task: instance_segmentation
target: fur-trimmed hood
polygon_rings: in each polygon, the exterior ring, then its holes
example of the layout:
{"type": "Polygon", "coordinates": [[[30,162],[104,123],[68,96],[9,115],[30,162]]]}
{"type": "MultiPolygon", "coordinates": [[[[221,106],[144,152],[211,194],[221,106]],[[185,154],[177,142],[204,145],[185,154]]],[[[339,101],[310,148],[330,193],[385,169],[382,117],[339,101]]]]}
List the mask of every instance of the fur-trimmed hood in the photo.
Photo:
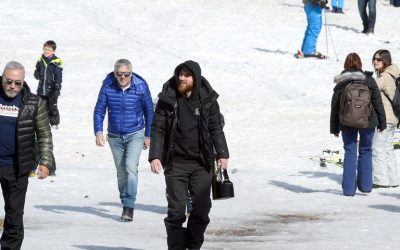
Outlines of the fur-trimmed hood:
{"type": "Polygon", "coordinates": [[[341,74],[334,77],[334,83],[338,84],[340,83],[352,81],[359,80],[357,81],[362,81],[366,79],[366,73],[365,73],[361,71],[345,71],[341,73],[341,74]]]}

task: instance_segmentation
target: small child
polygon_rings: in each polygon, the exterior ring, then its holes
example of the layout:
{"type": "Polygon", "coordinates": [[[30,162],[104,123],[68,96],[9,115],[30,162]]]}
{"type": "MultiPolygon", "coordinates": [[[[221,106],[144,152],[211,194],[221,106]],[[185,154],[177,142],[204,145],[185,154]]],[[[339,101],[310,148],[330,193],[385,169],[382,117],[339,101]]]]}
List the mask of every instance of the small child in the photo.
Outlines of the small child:
{"type": "Polygon", "coordinates": [[[57,129],[60,122],[60,117],[57,105],[58,97],[60,94],[62,79],[63,61],[56,56],[55,57],[56,47],[56,43],[50,39],[49,41],[45,42],[43,46],[43,53],[36,64],[36,70],[35,68],[34,76],[39,82],[37,90],[37,95],[39,95],[42,99],[46,101],[47,105],[50,124],[53,128],[57,129]]]}
{"type": "MultiPolygon", "coordinates": [[[[39,82],[37,90],[37,94],[46,102],[47,108],[50,124],[53,129],[57,129],[60,122],[60,117],[57,105],[58,97],[60,94],[62,79],[63,61],[56,56],[55,57],[56,47],[56,43],[50,39],[49,41],[45,42],[43,46],[43,53],[36,64],[36,68],[34,74],[34,76],[39,82]]],[[[48,174],[51,176],[55,176],[56,164],[53,154],[53,171],[48,174]]]]}

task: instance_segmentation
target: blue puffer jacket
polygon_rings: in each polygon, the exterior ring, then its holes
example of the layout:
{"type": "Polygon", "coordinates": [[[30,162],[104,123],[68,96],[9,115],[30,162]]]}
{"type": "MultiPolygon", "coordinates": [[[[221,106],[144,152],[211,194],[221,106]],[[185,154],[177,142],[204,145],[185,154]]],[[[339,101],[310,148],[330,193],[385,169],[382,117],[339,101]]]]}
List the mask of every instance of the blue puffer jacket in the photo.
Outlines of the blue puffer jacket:
{"type": "Polygon", "coordinates": [[[100,90],[96,105],[94,111],[94,133],[96,134],[103,131],[103,123],[106,110],[108,110],[108,132],[117,135],[124,135],[139,131],[145,127],[145,136],[150,138],[151,125],[153,117],[153,105],[150,91],[146,82],[143,78],[136,74],[132,74],[132,81],[130,87],[124,91],[119,86],[113,72],[111,72],[106,77],[100,90]]]}

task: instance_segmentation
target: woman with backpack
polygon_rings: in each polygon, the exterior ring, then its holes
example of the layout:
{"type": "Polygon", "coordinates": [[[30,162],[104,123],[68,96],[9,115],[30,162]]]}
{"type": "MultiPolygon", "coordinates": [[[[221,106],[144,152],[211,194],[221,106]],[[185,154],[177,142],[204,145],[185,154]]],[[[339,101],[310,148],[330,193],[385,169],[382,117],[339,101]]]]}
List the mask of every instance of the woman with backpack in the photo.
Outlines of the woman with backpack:
{"type": "Polygon", "coordinates": [[[385,111],[386,117],[387,129],[381,133],[376,133],[373,138],[372,151],[373,159],[372,163],[373,167],[373,188],[379,188],[398,187],[399,185],[398,171],[394,152],[393,139],[394,130],[395,130],[399,122],[393,111],[392,102],[396,89],[395,79],[399,76],[399,69],[396,65],[392,64],[391,53],[387,50],[377,50],[372,57],[372,63],[374,67],[376,75],[376,82],[381,93],[381,96],[385,111]]]}
{"type": "Polygon", "coordinates": [[[344,196],[354,196],[357,188],[364,193],[369,193],[372,189],[372,141],[376,128],[381,132],[386,128],[386,120],[385,113],[378,87],[375,81],[372,77],[372,72],[363,72],[361,60],[357,53],[350,53],[346,58],[344,65],[344,71],[333,79],[336,84],[332,98],[331,104],[330,133],[338,137],[341,130],[345,151],[343,165],[343,171],[342,188],[344,196]],[[357,149],[357,138],[359,135],[358,150],[357,149]],[[354,100],[349,100],[354,97],[354,100]]]}

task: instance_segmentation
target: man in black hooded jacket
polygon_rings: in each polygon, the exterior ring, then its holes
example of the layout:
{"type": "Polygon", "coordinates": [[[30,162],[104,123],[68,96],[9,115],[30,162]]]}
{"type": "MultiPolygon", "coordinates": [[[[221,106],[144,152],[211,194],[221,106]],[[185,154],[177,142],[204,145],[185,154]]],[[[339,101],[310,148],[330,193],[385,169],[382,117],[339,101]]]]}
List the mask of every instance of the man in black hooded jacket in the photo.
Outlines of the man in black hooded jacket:
{"type": "Polygon", "coordinates": [[[168,215],[164,220],[166,226],[168,249],[200,249],[204,240],[204,233],[210,220],[208,216],[211,206],[210,192],[215,160],[220,168],[227,169],[229,154],[223,129],[222,119],[217,100],[218,95],[211,87],[207,80],[201,76],[201,69],[198,63],[193,61],[186,61],[176,67],[173,77],[164,84],[156,107],[151,130],[151,142],[149,156],[152,171],[158,174],[163,166],[166,184],[166,193],[168,204],[168,215]],[[188,190],[190,192],[192,201],[192,210],[188,219],[187,228],[181,226],[186,221],[185,211],[188,190]]]}

